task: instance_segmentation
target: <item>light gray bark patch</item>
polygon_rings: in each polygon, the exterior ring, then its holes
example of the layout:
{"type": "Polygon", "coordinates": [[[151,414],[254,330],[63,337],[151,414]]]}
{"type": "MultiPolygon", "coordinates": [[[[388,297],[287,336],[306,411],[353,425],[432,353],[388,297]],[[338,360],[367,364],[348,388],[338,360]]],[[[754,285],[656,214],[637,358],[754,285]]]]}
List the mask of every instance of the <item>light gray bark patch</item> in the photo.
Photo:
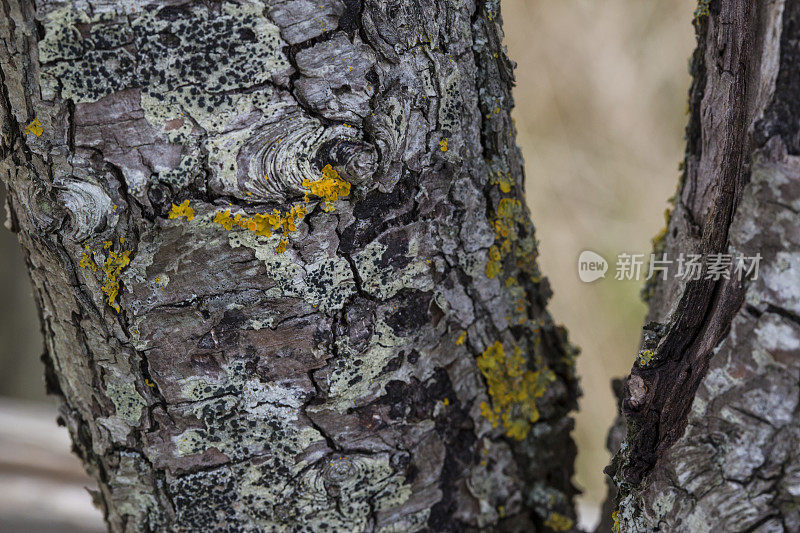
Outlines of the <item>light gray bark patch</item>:
{"type": "Polygon", "coordinates": [[[332,120],[358,123],[370,113],[369,100],[376,91],[376,86],[365,77],[375,64],[374,52],[356,36],[352,43],[344,33],[338,31],[331,38],[298,52],[294,57],[301,76],[294,83],[295,93],[299,101],[309,106],[321,115],[332,120]]]}
{"type": "Polygon", "coordinates": [[[340,18],[345,11],[345,4],[339,0],[333,0],[325,2],[310,0],[294,1],[278,0],[269,3],[268,8],[271,19],[281,28],[281,34],[286,41],[292,45],[302,43],[336,30],[340,18]]]}

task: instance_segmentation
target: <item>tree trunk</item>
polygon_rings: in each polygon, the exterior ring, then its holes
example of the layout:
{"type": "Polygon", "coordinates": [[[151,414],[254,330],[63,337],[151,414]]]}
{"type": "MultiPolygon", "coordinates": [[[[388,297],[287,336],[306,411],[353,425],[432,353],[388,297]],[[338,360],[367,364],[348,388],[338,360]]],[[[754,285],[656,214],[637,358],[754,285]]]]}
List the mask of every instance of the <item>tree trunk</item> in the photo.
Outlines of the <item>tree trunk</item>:
{"type": "Polygon", "coordinates": [[[575,350],[544,309],[550,290],[536,268],[536,243],[524,200],[522,167],[511,118],[512,62],[505,56],[497,2],[244,0],[235,2],[0,0],[2,145],[0,174],[9,188],[9,224],[23,245],[42,319],[47,385],[61,400],[61,418],[88,470],[98,481],[97,499],[113,531],[387,531],[568,530],[574,525],[570,410],[576,406],[575,350]]]}
{"type": "Polygon", "coordinates": [[[615,526],[623,531],[800,531],[800,410],[800,232],[800,3],[783,1],[702,0],[695,15],[698,43],[691,65],[694,80],[690,93],[684,174],[674,199],[674,208],[663,238],[655,241],[655,252],[674,260],[681,253],[714,254],[762,256],[757,278],[704,279],[686,282],[676,278],[658,279],[647,287],[650,309],[639,355],[622,391],[622,410],[627,420],[627,435],[609,470],[620,488],[615,526]]]}

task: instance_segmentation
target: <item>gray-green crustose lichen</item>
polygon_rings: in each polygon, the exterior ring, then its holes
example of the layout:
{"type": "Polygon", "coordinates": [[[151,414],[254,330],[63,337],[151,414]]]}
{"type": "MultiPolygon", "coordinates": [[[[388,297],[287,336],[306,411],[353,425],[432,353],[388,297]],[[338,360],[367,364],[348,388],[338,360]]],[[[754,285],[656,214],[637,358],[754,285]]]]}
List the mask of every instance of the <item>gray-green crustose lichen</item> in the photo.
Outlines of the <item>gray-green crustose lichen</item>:
{"type": "Polygon", "coordinates": [[[266,275],[277,282],[279,295],[301,298],[314,308],[324,312],[330,312],[341,308],[349,297],[355,293],[355,283],[349,263],[342,257],[327,257],[305,265],[296,261],[291,251],[281,253],[276,251],[282,238],[276,234],[270,237],[259,236],[249,231],[232,231],[229,235],[229,242],[231,247],[243,246],[254,250],[256,258],[263,262],[267,270],[266,275]]]}
{"type": "MultiPolygon", "coordinates": [[[[201,421],[203,427],[187,429],[173,438],[177,456],[200,455],[213,448],[235,462],[268,452],[283,464],[292,464],[296,456],[316,442],[322,442],[323,437],[314,429],[298,424],[298,409],[302,404],[302,397],[293,389],[274,384],[265,384],[255,379],[238,382],[234,380],[223,387],[215,387],[208,382],[203,388],[213,390],[218,394],[222,390],[224,395],[194,402],[188,410],[201,421]]],[[[243,363],[233,363],[242,367],[234,370],[243,371],[243,363]]],[[[295,464],[299,469],[303,464],[295,464]]]]}
{"type": "Polygon", "coordinates": [[[389,299],[405,288],[412,288],[420,290],[430,290],[434,287],[430,272],[439,265],[439,259],[429,260],[421,260],[418,248],[418,241],[412,237],[402,258],[402,262],[406,264],[400,268],[391,268],[389,262],[397,262],[399,258],[387,259],[388,246],[376,241],[368,245],[360,252],[354,256],[354,261],[360,277],[363,290],[383,300],[389,299]]]}
{"type": "Polygon", "coordinates": [[[371,391],[378,390],[389,381],[399,379],[399,375],[383,372],[384,368],[397,354],[404,340],[394,334],[393,330],[381,320],[375,326],[374,332],[363,351],[354,350],[347,337],[339,337],[336,341],[340,355],[333,364],[332,370],[328,378],[329,398],[324,407],[343,412],[354,406],[356,400],[365,396],[371,391]]]}
{"type": "Polygon", "coordinates": [[[143,397],[139,394],[133,383],[111,382],[106,385],[106,394],[113,402],[118,416],[132,425],[137,425],[143,411],[147,404],[143,397]]]}
{"type": "Polygon", "coordinates": [[[52,10],[44,18],[45,37],[39,44],[39,55],[43,63],[52,63],[41,72],[50,89],[58,90],[51,82],[58,80],[63,97],[79,102],[92,102],[126,87],[143,87],[154,98],[159,99],[164,90],[170,91],[182,85],[198,86],[196,100],[210,114],[214,113],[213,101],[204,102],[204,93],[217,93],[270,82],[274,77],[283,78],[292,67],[282,51],[283,44],[278,28],[262,16],[263,4],[256,2],[231,3],[223,2],[220,13],[214,13],[206,6],[171,6],[143,9],[132,18],[119,13],[93,15],[67,7],[52,10]],[[104,22],[94,32],[106,38],[82,38],[76,24],[104,22]],[[123,47],[128,44],[133,44],[134,54],[123,47]]]}
{"type": "Polygon", "coordinates": [[[371,528],[384,533],[416,530],[425,523],[429,509],[399,517],[391,511],[409,500],[411,493],[403,475],[397,473],[388,454],[332,454],[286,472],[277,461],[267,459],[256,462],[235,463],[230,466],[179,476],[170,482],[170,490],[174,493],[178,527],[214,529],[221,526],[219,512],[225,515],[225,524],[238,530],[281,531],[286,530],[306,532],[325,531],[364,531],[371,528]],[[369,517],[378,515],[377,522],[369,517]]]}

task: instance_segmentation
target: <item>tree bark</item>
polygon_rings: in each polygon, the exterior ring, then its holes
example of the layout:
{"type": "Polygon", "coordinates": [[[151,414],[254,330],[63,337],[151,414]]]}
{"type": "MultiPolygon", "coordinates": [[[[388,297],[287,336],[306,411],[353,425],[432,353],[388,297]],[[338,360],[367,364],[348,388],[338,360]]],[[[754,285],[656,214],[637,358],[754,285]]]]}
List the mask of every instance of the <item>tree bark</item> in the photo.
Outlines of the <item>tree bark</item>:
{"type": "Polygon", "coordinates": [[[99,484],[96,498],[112,531],[390,531],[567,530],[573,528],[571,411],[576,406],[575,350],[544,309],[550,290],[537,269],[534,233],[524,201],[522,168],[511,117],[512,64],[504,52],[498,2],[337,0],[184,2],[177,0],[0,1],[2,146],[0,174],[9,188],[8,223],[25,250],[44,331],[47,387],[61,400],[61,419],[72,435],[75,450],[99,484]]]}
{"type": "Polygon", "coordinates": [[[700,2],[695,17],[698,46],[690,64],[694,79],[689,96],[690,117],[683,177],[674,198],[674,208],[663,238],[655,241],[655,253],[674,259],[681,253],[762,255],[757,279],[703,279],[685,282],[677,278],[657,279],[647,287],[650,307],[639,356],[620,393],[628,432],[609,470],[620,490],[612,527],[624,531],[800,531],[800,412],[798,408],[800,381],[800,98],[800,3],[772,1],[717,0],[700,2]]]}

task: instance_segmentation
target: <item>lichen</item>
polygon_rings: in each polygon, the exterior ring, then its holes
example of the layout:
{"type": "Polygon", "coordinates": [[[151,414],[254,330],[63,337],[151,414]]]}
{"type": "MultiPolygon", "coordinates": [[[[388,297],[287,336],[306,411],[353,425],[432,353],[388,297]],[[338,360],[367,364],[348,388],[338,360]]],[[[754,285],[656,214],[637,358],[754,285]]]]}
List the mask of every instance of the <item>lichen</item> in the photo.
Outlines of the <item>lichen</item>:
{"type": "Polygon", "coordinates": [[[202,454],[212,448],[237,461],[245,459],[255,453],[262,453],[267,450],[283,462],[294,462],[293,458],[313,443],[322,440],[322,436],[312,428],[298,424],[298,409],[301,405],[302,393],[295,389],[273,383],[264,383],[257,379],[249,377],[242,361],[236,361],[224,367],[226,377],[216,381],[194,376],[183,383],[184,396],[197,400],[187,410],[201,421],[202,427],[188,429],[173,437],[176,455],[183,456],[202,454]],[[251,419],[259,422],[255,426],[247,424],[251,419]]]}
{"type": "Polygon", "coordinates": [[[128,422],[132,425],[138,424],[140,418],[143,410],[147,405],[145,401],[136,389],[134,384],[129,382],[113,382],[106,385],[106,394],[111,399],[114,404],[117,416],[128,422]]]}
{"type": "Polygon", "coordinates": [[[84,269],[88,269],[93,271],[97,271],[97,266],[93,259],[91,251],[87,249],[87,251],[83,252],[79,261],[78,266],[84,269]]]}
{"type": "Polygon", "coordinates": [[[342,412],[354,406],[355,400],[363,398],[372,390],[378,390],[389,381],[399,378],[398,376],[384,372],[384,368],[398,352],[398,347],[403,345],[404,340],[394,334],[393,330],[383,321],[377,321],[373,335],[370,338],[366,349],[360,351],[351,346],[347,337],[337,338],[337,346],[340,356],[333,364],[332,372],[328,378],[329,402],[325,405],[342,412]]]}
{"type": "Polygon", "coordinates": [[[530,276],[533,281],[538,281],[540,276],[535,262],[537,244],[533,234],[533,228],[524,205],[517,198],[500,198],[491,220],[492,226],[495,232],[495,244],[489,248],[486,270],[487,277],[492,278],[497,277],[503,270],[504,259],[507,257],[512,259],[511,264],[512,270],[521,270],[530,276]]]}
{"type": "Polygon", "coordinates": [[[556,512],[552,512],[547,518],[544,522],[545,526],[555,531],[567,531],[571,529],[574,523],[572,519],[566,516],[556,512]]]}
{"type": "Polygon", "coordinates": [[[215,214],[213,221],[229,231],[235,227],[247,230],[258,236],[269,237],[276,231],[281,231],[282,235],[279,243],[275,248],[276,252],[283,253],[288,243],[288,234],[297,230],[296,223],[307,215],[307,209],[304,205],[296,204],[290,208],[288,212],[283,213],[277,209],[267,213],[257,213],[250,216],[238,214],[232,216],[230,210],[220,211],[215,214]]]}
{"type": "Polygon", "coordinates": [[[432,267],[436,267],[436,261],[432,263],[419,259],[416,242],[413,238],[402,257],[409,260],[402,268],[387,268],[384,258],[388,251],[388,247],[377,240],[369,244],[353,258],[362,281],[361,286],[366,292],[383,300],[390,298],[405,288],[414,288],[420,290],[429,290],[433,288],[433,283],[430,273],[432,267]]]}
{"type": "Polygon", "coordinates": [[[444,139],[439,141],[439,145],[440,151],[445,152],[448,150],[448,139],[446,138],[444,139]]]}
{"type": "Polygon", "coordinates": [[[101,289],[106,295],[108,304],[118,313],[122,310],[116,300],[120,290],[120,278],[124,269],[130,264],[130,250],[118,252],[114,251],[110,252],[104,263],[103,268],[104,277],[101,289]]]}
{"type": "Polygon", "coordinates": [[[466,340],[467,336],[467,332],[466,331],[462,331],[457,338],[455,342],[455,344],[459,346],[464,344],[466,340]]]}
{"type": "Polygon", "coordinates": [[[23,133],[26,135],[33,133],[37,138],[43,134],[43,130],[42,125],[38,118],[35,118],[31,123],[27,125],[23,133]]]}
{"type": "Polygon", "coordinates": [[[655,356],[654,350],[649,349],[639,350],[636,362],[639,367],[644,368],[648,366],[653,360],[655,356]]]}
{"type": "Polygon", "coordinates": [[[711,0],[699,0],[696,8],[693,15],[693,20],[696,24],[701,18],[710,16],[710,6],[711,0]]]}
{"type": "Polygon", "coordinates": [[[179,205],[173,204],[169,213],[169,219],[184,218],[188,221],[194,220],[195,216],[195,212],[193,208],[189,206],[190,201],[187,199],[179,205]]]}
{"type": "Polygon", "coordinates": [[[279,29],[262,14],[263,4],[255,2],[234,3],[225,1],[217,11],[201,6],[188,7],[177,20],[167,15],[172,6],[160,9],[146,9],[129,18],[120,5],[107,14],[90,14],[78,9],[66,7],[50,11],[43,22],[45,35],[39,45],[39,56],[43,64],[49,63],[42,73],[50,90],[60,89],[63,97],[79,102],[92,102],[119,90],[138,85],[145,85],[144,91],[165,92],[181,85],[195,85],[208,92],[222,92],[267,83],[274,76],[290,70],[291,66],[282,49],[285,44],[280,37],[279,29]],[[104,22],[97,34],[84,38],[77,25],[104,22]],[[136,56],[124,46],[134,44],[136,56]]]}
{"type": "Polygon", "coordinates": [[[119,515],[126,516],[129,520],[128,527],[153,531],[158,530],[163,523],[164,517],[153,492],[152,481],[145,466],[149,463],[139,452],[119,451],[119,461],[112,475],[108,476],[108,483],[111,489],[108,495],[119,515]],[[145,515],[145,521],[133,526],[132,521],[133,517],[140,517],[145,515]]]}
{"type": "Polygon", "coordinates": [[[492,159],[486,161],[489,174],[489,183],[498,186],[502,193],[510,193],[515,183],[512,175],[507,166],[498,160],[498,156],[496,154],[492,159]]]}
{"type": "Polygon", "coordinates": [[[522,441],[527,435],[532,424],[538,420],[540,415],[535,400],[543,395],[547,383],[555,380],[555,375],[547,368],[535,372],[526,368],[526,360],[523,356],[521,348],[515,345],[510,355],[506,353],[504,346],[500,341],[495,341],[477,358],[477,365],[487,382],[489,395],[493,401],[491,406],[484,401],[481,405],[481,413],[496,427],[502,423],[506,436],[522,441]]]}
{"type": "Polygon", "coordinates": [[[339,173],[328,164],[322,170],[323,177],[313,182],[305,178],[302,182],[303,187],[305,187],[310,191],[306,195],[307,202],[309,193],[321,198],[324,202],[324,211],[331,211],[333,208],[333,203],[337,200],[339,196],[349,196],[351,186],[350,183],[340,178],[339,173]]]}
{"type": "Polygon", "coordinates": [[[355,291],[355,283],[352,269],[345,259],[338,257],[326,257],[305,265],[298,262],[287,253],[279,253],[276,249],[280,244],[280,237],[273,235],[269,237],[260,236],[250,231],[237,230],[229,232],[229,245],[234,248],[244,246],[254,250],[256,258],[264,262],[268,276],[275,281],[280,295],[301,298],[313,307],[325,312],[341,309],[345,302],[355,291]]]}
{"type": "Polygon", "coordinates": [[[489,250],[488,255],[488,260],[486,268],[486,276],[491,279],[493,279],[501,272],[502,266],[501,259],[502,259],[499,248],[495,245],[492,245],[489,250]]]}

